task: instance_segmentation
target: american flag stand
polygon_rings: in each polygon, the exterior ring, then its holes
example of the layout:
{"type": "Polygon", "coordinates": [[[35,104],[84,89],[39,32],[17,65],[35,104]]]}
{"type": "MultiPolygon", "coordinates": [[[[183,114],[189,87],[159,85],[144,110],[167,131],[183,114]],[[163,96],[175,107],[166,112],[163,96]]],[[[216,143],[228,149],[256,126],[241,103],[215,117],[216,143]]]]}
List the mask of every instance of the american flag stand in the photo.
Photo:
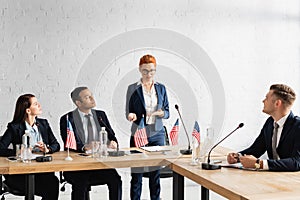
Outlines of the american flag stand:
{"type": "Polygon", "coordinates": [[[64,159],[67,161],[72,161],[73,159],[69,154],[69,148],[67,148],[67,157],[64,159]]]}
{"type": "Polygon", "coordinates": [[[199,125],[197,121],[195,121],[195,123],[192,134],[192,160],[190,164],[193,165],[197,165],[199,164],[200,150],[200,130],[199,125]]]}
{"type": "Polygon", "coordinates": [[[70,148],[75,150],[77,149],[76,144],[76,142],[74,132],[71,124],[69,120],[68,115],[67,116],[67,138],[65,146],[67,149],[67,157],[64,159],[67,161],[71,161],[74,159],[70,156],[69,151],[70,148]]]}
{"type": "MultiPolygon", "coordinates": [[[[143,116],[140,122],[134,135],[134,138],[135,146],[139,148],[142,147],[146,147],[144,146],[148,144],[148,141],[146,131],[144,124],[144,116],[143,116]]],[[[142,157],[147,158],[145,157],[149,157],[148,156],[145,152],[144,150],[142,156],[142,157]]]]}
{"type": "Polygon", "coordinates": [[[178,145],[178,141],[179,125],[179,120],[177,117],[177,119],[169,134],[169,136],[171,140],[172,146],[178,145]]]}

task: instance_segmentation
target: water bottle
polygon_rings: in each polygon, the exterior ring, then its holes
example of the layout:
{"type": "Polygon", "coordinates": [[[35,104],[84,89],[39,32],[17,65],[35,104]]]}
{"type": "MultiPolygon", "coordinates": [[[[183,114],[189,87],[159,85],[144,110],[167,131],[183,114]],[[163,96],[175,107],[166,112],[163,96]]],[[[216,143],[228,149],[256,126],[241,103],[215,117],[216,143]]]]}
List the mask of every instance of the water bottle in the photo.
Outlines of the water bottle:
{"type": "Polygon", "coordinates": [[[207,155],[209,151],[212,147],[214,144],[215,139],[214,138],[214,129],[210,126],[208,126],[206,130],[206,132],[204,136],[204,142],[203,142],[199,145],[201,146],[200,153],[200,161],[202,162],[206,162],[207,155]]]}
{"type": "Polygon", "coordinates": [[[21,154],[21,158],[24,163],[30,163],[32,158],[31,143],[30,145],[31,136],[29,130],[25,130],[25,132],[22,137],[22,143],[21,154]]]}
{"type": "Polygon", "coordinates": [[[101,130],[99,134],[100,146],[100,151],[99,156],[103,158],[106,158],[108,154],[107,147],[107,143],[108,139],[107,137],[108,133],[107,132],[105,129],[105,127],[101,127],[101,130]]]}

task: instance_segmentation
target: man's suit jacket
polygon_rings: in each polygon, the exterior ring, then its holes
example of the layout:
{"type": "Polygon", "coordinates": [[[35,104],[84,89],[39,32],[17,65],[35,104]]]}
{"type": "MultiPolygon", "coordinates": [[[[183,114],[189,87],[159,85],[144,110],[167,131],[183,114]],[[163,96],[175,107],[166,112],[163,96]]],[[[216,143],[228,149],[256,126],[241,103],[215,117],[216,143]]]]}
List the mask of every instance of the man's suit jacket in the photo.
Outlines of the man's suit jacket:
{"type": "MultiPolygon", "coordinates": [[[[11,155],[15,155],[15,145],[18,144],[22,144],[22,137],[25,132],[26,128],[25,122],[19,123],[11,123],[13,122],[7,124],[7,129],[4,134],[1,138],[0,143],[0,155],[5,156],[11,155]],[[12,149],[8,149],[8,146],[12,143],[13,145],[13,151],[12,149]]],[[[52,131],[51,127],[46,119],[36,118],[36,124],[40,133],[44,143],[48,146],[49,146],[49,153],[52,153],[60,150],[60,146],[52,131]]]]}
{"type": "MultiPolygon", "coordinates": [[[[133,123],[132,124],[131,130],[132,134],[134,134],[141,120],[143,115],[146,116],[146,111],[144,98],[143,94],[142,85],[140,84],[135,83],[128,86],[126,98],[126,119],[129,113],[135,113],[137,117],[137,120],[133,123]]],[[[163,124],[162,120],[163,118],[165,119],[169,118],[169,104],[165,86],[162,84],[155,82],[154,85],[156,91],[157,97],[157,110],[161,109],[164,111],[164,115],[165,116],[161,117],[156,116],[155,129],[157,131],[161,130],[163,128],[163,124]]],[[[144,123],[146,126],[146,117],[144,117],[144,123]]]]}
{"type": "Polygon", "coordinates": [[[268,162],[269,170],[274,171],[296,171],[300,170],[300,118],[296,116],[291,112],[288,117],[285,123],[284,123],[280,139],[277,148],[277,152],[281,160],[273,160],[272,145],[273,125],[274,121],[272,117],[268,118],[261,131],[259,136],[258,136],[253,144],[248,148],[240,152],[242,154],[253,155],[258,158],[262,155],[267,151],[268,157],[269,157],[268,162]]]}
{"type": "MultiPolygon", "coordinates": [[[[61,136],[65,146],[66,141],[67,137],[67,116],[72,126],[74,133],[76,141],[77,147],[77,152],[82,152],[82,148],[84,147],[85,142],[83,125],[78,109],[75,109],[75,110],[68,113],[64,115],[60,118],[60,130],[61,136]]],[[[115,134],[104,111],[92,109],[92,112],[94,120],[96,124],[97,129],[98,133],[101,129],[101,127],[105,127],[106,130],[108,134],[108,137],[109,141],[113,141],[117,142],[117,137],[116,139],[115,134]]]]}

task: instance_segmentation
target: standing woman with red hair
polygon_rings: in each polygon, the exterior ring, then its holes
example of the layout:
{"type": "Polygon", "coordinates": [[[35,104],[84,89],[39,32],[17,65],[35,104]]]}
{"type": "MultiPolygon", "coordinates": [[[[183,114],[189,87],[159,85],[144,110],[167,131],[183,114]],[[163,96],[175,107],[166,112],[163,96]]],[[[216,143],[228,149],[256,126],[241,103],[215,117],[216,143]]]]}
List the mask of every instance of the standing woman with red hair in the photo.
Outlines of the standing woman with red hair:
{"type": "MultiPolygon", "coordinates": [[[[132,122],[130,144],[131,147],[135,147],[134,135],[142,119],[146,130],[148,142],[147,146],[161,146],[165,145],[165,135],[162,120],[169,118],[169,104],[166,89],[164,85],[155,81],[154,78],[156,71],[156,59],[151,55],[145,55],[140,58],[139,66],[139,70],[141,74],[141,77],[139,81],[128,86],[126,98],[126,116],[129,121],[132,122]]],[[[130,195],[132,200],[140,200],[142,189],[142,184],[143,170],[140,168],[132,168],[131,175],[132,176],[131,183],[131,190],[130,195]]],[[[156,167],[149,172],[149,187],[151,200],[160,200],[160,170],[156,167]]]]}

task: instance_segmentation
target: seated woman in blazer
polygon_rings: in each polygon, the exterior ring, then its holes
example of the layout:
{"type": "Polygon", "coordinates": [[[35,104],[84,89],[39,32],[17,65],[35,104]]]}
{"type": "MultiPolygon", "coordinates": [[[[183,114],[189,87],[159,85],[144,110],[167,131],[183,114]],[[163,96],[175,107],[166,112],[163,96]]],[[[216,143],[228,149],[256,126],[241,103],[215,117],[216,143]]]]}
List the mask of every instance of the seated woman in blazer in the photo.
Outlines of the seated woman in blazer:
{"type": "MultiPolygon", "coordinates": [[[[16,144],[22,144],[22,137],[25,132],[25,130],[29,130],[31,137],[31,142],[34,146],[35,151],[40,151],[48,154],[56,152],[60,150],[60,146],[54,135],[50,126],[46,119],[37,118],[42,112],[41,106],[36,97],[32,94],[24,94],[17,99],[14,116],[12,122],[8,123],[7,129],[2,137],[0,141],[0,155],[2,156],[15,155],[16,151],[16,144]],[[14,149],[7,149],[11,143],[14,149]]],[[[58,199],[59,191],[59,182],[57,178],[54,173],[36,173],[35,176],[35,191],[36,195],[41,196],[43,200],[54,200],[58,199]]],[[[5,175],[6,182],[9,187],[16,189],[20,191],[25,191],[25,175],[5,175]]]]}

